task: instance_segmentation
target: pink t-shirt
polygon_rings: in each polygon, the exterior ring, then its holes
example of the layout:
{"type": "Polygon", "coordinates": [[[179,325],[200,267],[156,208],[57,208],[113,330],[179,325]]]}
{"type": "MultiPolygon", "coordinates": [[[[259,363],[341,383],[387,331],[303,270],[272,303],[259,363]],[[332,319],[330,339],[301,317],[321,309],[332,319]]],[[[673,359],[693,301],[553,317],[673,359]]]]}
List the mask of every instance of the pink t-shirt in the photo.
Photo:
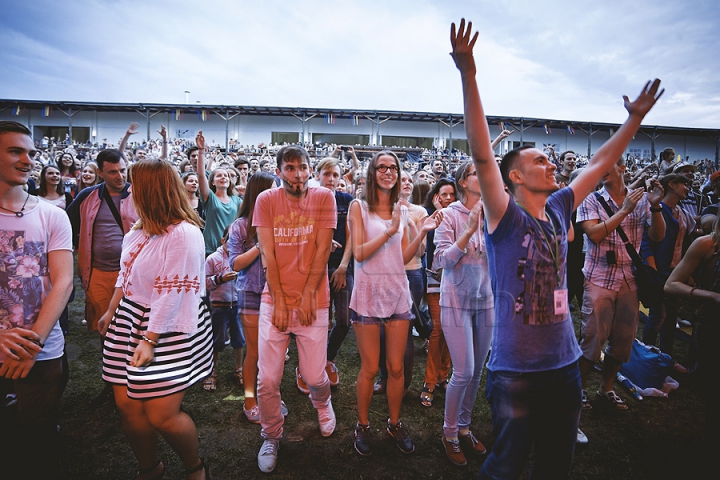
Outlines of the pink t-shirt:
{"type": "MultiPolygon", "coordinates": [[[[279,270],[281,287],[287,298],[288,306],[298,306],[302,292],[307,280],[316,249],[316,240],[320,229],[334,229],[336,225],[336,205],[333,193],[329,189],[318,187],[308,187],[307,195],[299,203],[287,200],[284,188],[266,190],[259,195],[256,201],[253,217],[253,226],[272,228],[275,242],[275,255],[279,270]]],[[[329,287],[327,273],[321,279],[317,294],[317,308],[325,308],[329,306],[329,287]]],[[[272,303],[267,284],[263,293],[262,302],[272,303]]]]}

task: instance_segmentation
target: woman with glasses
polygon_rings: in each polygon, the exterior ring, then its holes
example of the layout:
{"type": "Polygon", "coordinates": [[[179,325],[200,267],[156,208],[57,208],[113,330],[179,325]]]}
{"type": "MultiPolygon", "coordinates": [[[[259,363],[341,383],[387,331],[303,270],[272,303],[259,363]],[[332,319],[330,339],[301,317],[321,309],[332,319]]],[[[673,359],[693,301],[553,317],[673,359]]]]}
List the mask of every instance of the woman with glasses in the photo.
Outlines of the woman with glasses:
{"type": "Polygon", "coordinates": [[[460,199],[445,208],[442,222],[435,232],[435,267],[443,269],[440,290],[441,324],[453,364],[453,374],[446,390],[444,423],[442,441],[449,459],[456,465],[467,464],[465,454],[483,455],[486,451],[482,443],[476,439],[470,429],[472,410],[479,387],[483,367],[490,348],[494,318],[493,298],[483,234],[482,204],[476,170],[473,162],[465,162],[456,170],[455,179],[460,199]]]}
{"type": "Polygon", "coordinates": [[[435,228],[443,216],[435,214],[424,220],[418,233],[408,218],[407,201],[401,200],[400,163],[395,153],[383,151],[376,154],[369,163],[366,184],[362,198],[350,203],[349,224],[355,262],[355,283],[350,302],[351,316],[361,360],[361,366],[357,381],[358,420],[355,431],[355,450],[362,455],[371,455],[369,416],[369,409],[373,391],[373,383],[379,367],[380,349],[380,327],[384,324],[388,374],[387,391],[389,414],[387,430],[403,453],[411,453],[416,448],[400,421],[400,407],[403,396],[403,360],[410,321],[411,296],[404,266],[415,256],[427,232],[435,228]]]}

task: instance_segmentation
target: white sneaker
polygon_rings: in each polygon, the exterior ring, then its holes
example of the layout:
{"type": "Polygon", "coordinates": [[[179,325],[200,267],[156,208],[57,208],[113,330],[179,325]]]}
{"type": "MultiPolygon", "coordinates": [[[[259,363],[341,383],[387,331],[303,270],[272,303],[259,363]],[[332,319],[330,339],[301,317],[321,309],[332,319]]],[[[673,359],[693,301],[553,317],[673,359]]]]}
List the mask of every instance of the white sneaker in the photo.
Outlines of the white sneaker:
{"type": "Polygon", "coordinates": [[[336,417],[331,403],[328,403],[328,406],[324,407],[318,409],[318,420],[321,433],[323,437],[329,437],[334,431],[336,424],[336,417]]]}
{"type": "Polygon", "coordinates": [[[576,443],[581,444],[587,444],[589,440],[587,436],[578,428],[577,433],[576,443]]]}
{"type": "Polygon", "coordinates": [[[279,440],[266,439],[263,444],[258,454],[258,465],[261,471],[265,473],[269,473],[273,471],[276,465],[279,447],[279,440]]]}

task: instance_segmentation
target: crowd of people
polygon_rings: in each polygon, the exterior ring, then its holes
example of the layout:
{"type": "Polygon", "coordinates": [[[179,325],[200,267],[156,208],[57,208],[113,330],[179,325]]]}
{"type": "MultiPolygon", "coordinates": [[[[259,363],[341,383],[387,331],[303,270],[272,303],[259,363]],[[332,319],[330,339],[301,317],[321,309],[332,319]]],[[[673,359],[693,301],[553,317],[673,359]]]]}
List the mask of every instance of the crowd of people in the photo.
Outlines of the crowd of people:
{"type": "MultiPolygon", "coordinates": [[[[139,125],[131,124],[117,148],[83,149],[32,138],[29,129],[15,122],[0,122],[0,389],[17,400],[19,416],[3,452],[12,452],[10,464],[47,479],[56,473],[58,404],[69,375],[63,337],[68,328],[67,305],[73,292],[73,251],[86,300],[84,325],[103,336],[103,380],[122,417],[123,430],[138,462],[138,479],[161,479],[166,467],[157,455],[160,435],[178,455],[189,479],[209,478],[193,421],[181,408],[186,390],[197,382],[209,394],[218,389],[217,354],[229,344],[233,351],[234,381],[244,389],[243,412],[249,422],[262,426],[258,465],[263,473],[275,469],[288,410],[279,391],[290,341],[294,338],[298,349],[297,388],[311,399],[323,437],[332,436],[336,426],[331,387],[341,383],[337,354],[352,325],[361,362],[356,382],[357,410],[353,448],[364,457],[374,451],[368,412],[375,393],[387,396],[387,431],[403,454],[416,450],[408,428],[401,420],[401,400],[408,395],[414,360],[413,332],[425,337],[428,356],[419,403],[431,409],[438,388],[446,391],[441,440],[451,463],[464,466],[469,455],[485,455],[488,450],[472,431],[472,414],[485,367],[494,441],[479,478],[517,478],[534,448],[533,474],[541,478],[568,478],[576,443],[589,441],[579,427],[582,413],[599,401],[619,411],[629,407],[613,385],[620,367],[628,360],[638,328],[639,300],[630,248],[667,280],[665,297],[650,308],[642,339],[672,355],[679,305],[688,298],[700,306],[693,320],[699,373],[708,385],[718,359],[713,347],[720,296],[720,229],[717,216],[720,194],[720,173],[677,158],[672,148],[664,149],[658,162],[641,165],[622,156],[644,117],[662,94],[658,80],[648,83],[634,102],[625,97],[628,120],[591,158],[522,146],[501,157],[493,150],[510,130],[491,140],[476,83],[471,24],[452,27],[453,58],[461,75],[471,160],[432,151],[426,164],[402,160],[390,149],[361,160],[352,146],[260,146],[228,153],[208,145],[201,131],[193,142],[169,139],[163,126],[158,140],[126,149],[139,125]],[[604,352],[601,381],[591,401],[589,374],[604,352]],[[41,445],[50,461],[33,462],[21,445],[41,445]],[[576,338],[570,311],[580,308],[581,336],[576,338]]],[[[718,424],[708,408],[709,426],[718,424]]]]}

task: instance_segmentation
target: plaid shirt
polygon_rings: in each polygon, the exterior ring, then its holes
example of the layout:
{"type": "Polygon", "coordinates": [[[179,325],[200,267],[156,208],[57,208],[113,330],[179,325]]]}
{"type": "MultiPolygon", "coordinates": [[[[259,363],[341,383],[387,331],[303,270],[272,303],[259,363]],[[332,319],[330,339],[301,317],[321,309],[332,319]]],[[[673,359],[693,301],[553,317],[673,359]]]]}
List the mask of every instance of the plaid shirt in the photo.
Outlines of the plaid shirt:
{"type": "MultiPolygon", "coordinates": [[[[623,242],[616,229],[596,244],[585,235],[587,249],[583,271],[585,278],[595,285],[610,290],[618,291],[624,280],[631,291],[637,289],[632,270],[632,261],[627,252],[623,242]],[[607,261],[607,251],[615,251],[616,265],[609,265],[607,261]]],[[[643,231],[646,225],[650,225],[651,216],[647,194],[644,194],[630,214],[622,220],[621,225],[632,245],[638,250],[641,246],[643,231]]],[[[609,217],[595,194],[591,194],[583,202],[577,210],[577,223],[589,220],[607,221],[609,217]]],[[[613,200],[603,186],[598,192],[608,203],[612,211],[616,213],[621,208],[613,200]]]]}

